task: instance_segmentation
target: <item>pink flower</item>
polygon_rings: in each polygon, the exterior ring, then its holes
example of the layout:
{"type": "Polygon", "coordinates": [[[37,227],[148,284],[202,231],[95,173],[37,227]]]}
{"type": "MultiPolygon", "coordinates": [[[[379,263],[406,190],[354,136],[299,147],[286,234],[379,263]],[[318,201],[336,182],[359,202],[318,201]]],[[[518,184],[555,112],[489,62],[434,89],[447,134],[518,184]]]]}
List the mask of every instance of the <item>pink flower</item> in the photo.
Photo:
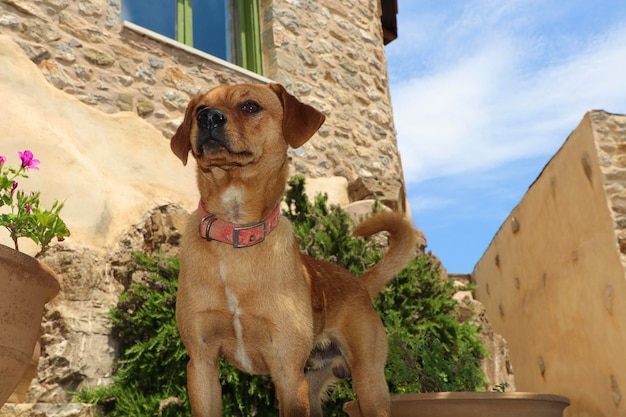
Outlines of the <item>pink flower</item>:
{"type": "Polygon", "coordinates": [[[39,170],[38,166],[40,162],[39,160],[35,159],[31,151],[27,150],[23,151],[25,152],[18,152],[19,157],[22,161],[22,167],[29,169],[35,170],[39,170]]]}
{"type": "Polygon", "coordinates": [[[27,214],[29,214],[29,216],[32,212],[32,210],[30,204],[26,204],[26,206],[25,206],[27,214]]]}
{"type": "Polygon", "coordinates": [[[18,185],[17,181],[13,181],[12,187],[10,191],[10,194],[14,194],[13,193],[16,189],[18,186],[18,185]]]}
{"type": "Polygon", "coordinates": [[[6,158],[5,156],[1,156],[0,154],[0,166],[1,166],[6,162],[6,158]]]}

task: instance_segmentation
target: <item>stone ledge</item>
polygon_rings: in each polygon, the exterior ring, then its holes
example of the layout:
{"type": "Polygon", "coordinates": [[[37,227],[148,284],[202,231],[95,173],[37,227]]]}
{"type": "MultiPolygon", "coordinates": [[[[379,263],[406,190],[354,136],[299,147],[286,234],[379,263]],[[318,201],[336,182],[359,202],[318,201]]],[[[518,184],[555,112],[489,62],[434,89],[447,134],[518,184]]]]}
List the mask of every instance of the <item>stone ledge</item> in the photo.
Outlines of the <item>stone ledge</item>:
{"type": "Polygon", "coordinates": [[[275,81],[219,58],[174,40],[128,21],[123,21],[123,27],[125,30],[129,30],[143,36],[149,37],[156,41],[169,45],[171,47],[179,49],[196,56],[204,60],[207,60],[224,67],[227,71],[233,71],[254,79],[262,83],[274,83],[275,81]]]}
{"type": "Polygon", "coordinates": [[[75,403],[62,404],[44,403],[26,403],[20,404],[6,403],[0,410],[0,417],[95,417],[99,415],[97,407],[91,404],[75,403]]]}

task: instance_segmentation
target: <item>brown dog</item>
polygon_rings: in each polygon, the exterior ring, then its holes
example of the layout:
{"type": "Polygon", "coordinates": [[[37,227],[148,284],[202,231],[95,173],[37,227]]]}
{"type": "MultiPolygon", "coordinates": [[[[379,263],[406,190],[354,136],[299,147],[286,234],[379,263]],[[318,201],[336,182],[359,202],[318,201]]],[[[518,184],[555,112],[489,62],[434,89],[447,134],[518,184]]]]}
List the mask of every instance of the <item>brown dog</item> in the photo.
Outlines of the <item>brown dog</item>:
{"type": "Polygon", "coordinates": [[[176,315],[180,334],[190,356],[187,369],[189,393],[194,417],[221,416],[221,388],[218,376],[218,357],[222,354],[241,370],[250,373],[271,374],[277,392],[281,416],[301,417],[322,415],[322,398],[328,386],[336,379],[351,377],[364,416],[389,416],[389,398],[384,373],[387,350],[386,332],[370,301],[414,256],[416,241],[414,229],[401,215],[387,212],[374,215],[357,227],[355,234],[361,237],[388,230],[391,237],[390,247],[384,259],[357,279],[345,269],[300,254],[291,224],[280,213],[280,202],[285,189],[288,172],[287,147],[300,147],[316,132],[325,119],[322,114],[288,94],[281,85],[244,85],[219,87],[192,99],[187,108],[183,122],[171,140],[172,150],[186,165],[189,151],[197,161],[197,178],[200,194],[199,209],[192,216],[182,242],[176,315]]]}

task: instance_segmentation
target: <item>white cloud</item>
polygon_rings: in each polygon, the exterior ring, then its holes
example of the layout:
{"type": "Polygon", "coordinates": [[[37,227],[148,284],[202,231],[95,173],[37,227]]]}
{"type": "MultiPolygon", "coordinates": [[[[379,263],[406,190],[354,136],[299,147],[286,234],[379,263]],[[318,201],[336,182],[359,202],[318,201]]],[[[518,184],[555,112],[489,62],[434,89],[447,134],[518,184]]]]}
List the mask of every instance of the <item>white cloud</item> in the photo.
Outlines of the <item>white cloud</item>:
{"type": "Polygon", "coordinates": [[[430,211],[441,209],[445,207],[449,207],[456,204],[455,198],[447,197],[425,196],[425,197],[413,195],[409,197],[409,204],[411,211],[417,213],[417,212],[430,211]]]}
{"type": "MultiPolygon", "coordinates": [[[[508,6],[501,6],[502,2],[477,1],[463,10],[458,16],[429,14],[429,29],[438,31],[420,43],[411,38],[403,45],[401,36],[395,49],[388,50],[392,76],[399,75],[392,85],[394,116],[406,179],[410,183],[432,178],[484,171],[513,160],[553,153],[576,126],[587,110],[601,108],[614,112],[626,112],[626,78],[622,75],[626,64],[626,21],[603,32],[587,34],[558,32],[556,27],[541,28],[541,22],[533,21],[529,8],[520,9],[522,3],[506,2],[508,6]],[[426,50],[429,58],[419,58],[426,50]]],[[[558,13],[553,10],[542,17],[552,22],[558,19],[558,13]]]]}

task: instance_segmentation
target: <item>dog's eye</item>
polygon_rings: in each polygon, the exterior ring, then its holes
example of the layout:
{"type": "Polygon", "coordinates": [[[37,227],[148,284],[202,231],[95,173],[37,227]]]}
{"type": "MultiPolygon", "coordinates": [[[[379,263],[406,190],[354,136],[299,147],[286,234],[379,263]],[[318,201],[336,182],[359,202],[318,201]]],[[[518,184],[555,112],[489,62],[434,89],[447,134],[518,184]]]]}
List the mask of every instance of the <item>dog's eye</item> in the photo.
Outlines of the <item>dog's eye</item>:
{"type": "Polygon", "coordinates": [[[262,109],[260,105],[254,101],[250,100],[246,100],[240,107],[240,108],[242,112],[251,114],[259,112],[262,109]]]}

